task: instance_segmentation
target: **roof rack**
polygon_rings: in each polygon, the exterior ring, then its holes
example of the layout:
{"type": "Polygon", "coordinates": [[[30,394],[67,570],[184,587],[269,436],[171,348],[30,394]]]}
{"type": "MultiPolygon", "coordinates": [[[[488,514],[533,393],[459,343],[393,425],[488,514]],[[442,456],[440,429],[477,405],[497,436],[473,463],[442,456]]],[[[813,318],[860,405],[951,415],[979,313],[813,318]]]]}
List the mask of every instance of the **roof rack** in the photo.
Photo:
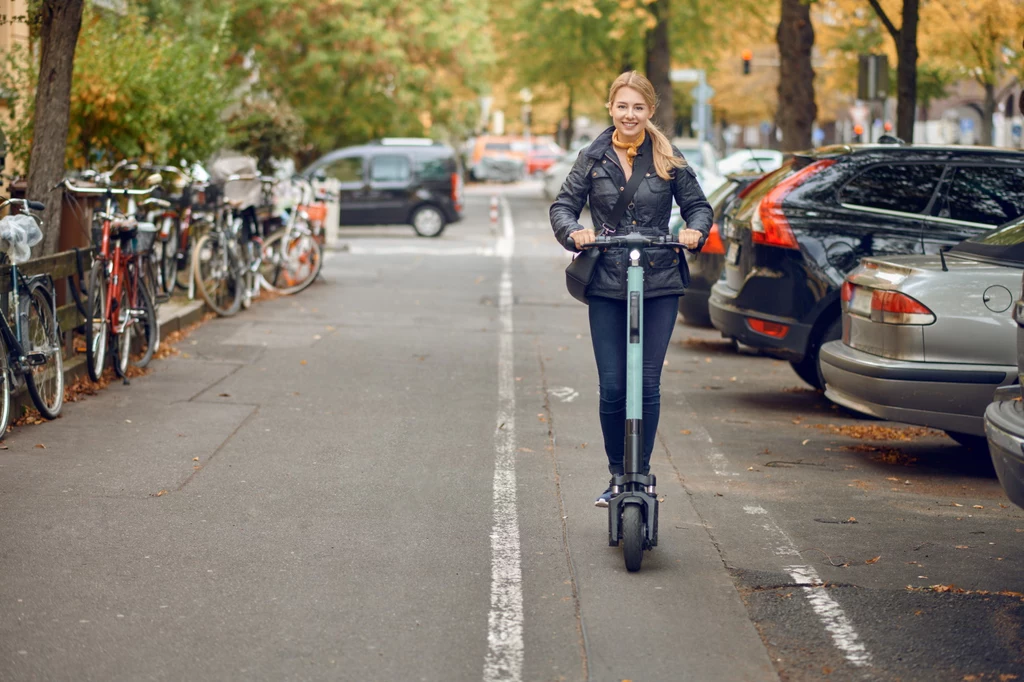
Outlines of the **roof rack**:
{"type": "Polygon", "coordinates": [[[369,144],[377,144],[385,146],[432,146],[437,143],[430,138],[408,137],[394,137],[392,138],[383,138],[379,140],[374,140],[369,144]]]}

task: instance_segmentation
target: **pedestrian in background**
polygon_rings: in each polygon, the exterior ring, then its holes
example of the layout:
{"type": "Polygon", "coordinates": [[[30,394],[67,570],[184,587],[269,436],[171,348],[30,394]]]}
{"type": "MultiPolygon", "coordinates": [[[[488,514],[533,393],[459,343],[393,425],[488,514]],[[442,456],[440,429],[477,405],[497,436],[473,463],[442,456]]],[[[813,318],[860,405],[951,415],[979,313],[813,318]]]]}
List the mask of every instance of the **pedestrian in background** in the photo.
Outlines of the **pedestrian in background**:
{"type": "MultiPolygon", "coordinates": [[[[686,223],[677,240],[690,249],[701,247],[712,226],[713,212],[690,166],[651,120],[657,106],[657,97],[651,81],[634,71],[621,74],[612,84],[606,105],[614,123],[581,151],[549,212],[555,237],[567,250],[576,251],[595,240],[598,233],[609,235],[637,232],[649,237],[668,236],[673,196],[686,223]],[[631,176],[635,159],[653,155],[653,162],[616,226],[606,224],[631,176]],[[583,207],[589,202],[593,222],[600,230],[586,228],[578,222],[583,207]]],[[[611,475],[623,474],[626,407],[626,287],[627,249],[623,247],[604,248],[587,291],[591,336],[597,365],[600,393],[600,421],[611,475]]],[[[658,258],[655,268],[645,253],[643,336],[643,423],[644,445],[643,474],[648,474],[659,420],[661,371],[677,313],[679,296],[683,294],[689,276],[682,253],[673,260],[658,258]]],[[[611,485],[594,501],[597,507],[607,507],[611,496],[611,485]]]]}

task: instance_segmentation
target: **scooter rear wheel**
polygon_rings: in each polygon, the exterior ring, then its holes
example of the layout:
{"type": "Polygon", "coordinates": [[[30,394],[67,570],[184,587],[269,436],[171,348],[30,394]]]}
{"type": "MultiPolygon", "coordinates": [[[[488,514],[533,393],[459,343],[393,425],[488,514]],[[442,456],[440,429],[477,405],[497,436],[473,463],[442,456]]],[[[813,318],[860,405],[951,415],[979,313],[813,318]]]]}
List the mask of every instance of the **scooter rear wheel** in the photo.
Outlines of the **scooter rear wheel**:
{"type": "Polygon", "coordinates": [[[629,572],[635,572],[640,570],[643,557],[644,539],[643,516],[640,506],[635,504],[627,504],[624,509],[622,515],[622,530],[621,534],[623,545],[623,554],[626,567],[629,572]]]}

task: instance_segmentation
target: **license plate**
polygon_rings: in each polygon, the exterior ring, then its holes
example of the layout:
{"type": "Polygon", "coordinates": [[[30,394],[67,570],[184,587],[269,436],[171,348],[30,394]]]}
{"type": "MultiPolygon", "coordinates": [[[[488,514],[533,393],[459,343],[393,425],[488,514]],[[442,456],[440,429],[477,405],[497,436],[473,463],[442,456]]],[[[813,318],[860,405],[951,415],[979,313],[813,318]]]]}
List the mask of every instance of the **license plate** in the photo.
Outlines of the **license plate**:
{"type": "Polygon", "coordinates": [[[740,245],[736,242],[731,242],[729,245],[726,256],[726,262],[733,265],[737,264],[739,259],[740,245]]]}

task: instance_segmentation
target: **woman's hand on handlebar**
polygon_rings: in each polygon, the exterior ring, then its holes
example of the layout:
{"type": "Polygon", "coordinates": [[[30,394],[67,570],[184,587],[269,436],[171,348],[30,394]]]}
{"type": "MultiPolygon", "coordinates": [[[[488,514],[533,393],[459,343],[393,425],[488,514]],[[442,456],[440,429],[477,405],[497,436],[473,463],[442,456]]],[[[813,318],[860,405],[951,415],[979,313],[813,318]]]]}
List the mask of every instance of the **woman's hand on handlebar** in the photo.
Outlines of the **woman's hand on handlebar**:
{"type": "Polygon", "coordinates": [[[582,250],[585,245],[593,243],[596,241],[596,235],[593,229],[583,229],[574,231],[570,234],[575,246],[578,250],[582,250]]]}
{"type": "Polygon", "coordinates": [[[678,238],[678,242],[684,245],[688,249],[695,249],[698,245],[703,235],[700,231],[693,229],[684,229],[679,232],[678,238]]]}

